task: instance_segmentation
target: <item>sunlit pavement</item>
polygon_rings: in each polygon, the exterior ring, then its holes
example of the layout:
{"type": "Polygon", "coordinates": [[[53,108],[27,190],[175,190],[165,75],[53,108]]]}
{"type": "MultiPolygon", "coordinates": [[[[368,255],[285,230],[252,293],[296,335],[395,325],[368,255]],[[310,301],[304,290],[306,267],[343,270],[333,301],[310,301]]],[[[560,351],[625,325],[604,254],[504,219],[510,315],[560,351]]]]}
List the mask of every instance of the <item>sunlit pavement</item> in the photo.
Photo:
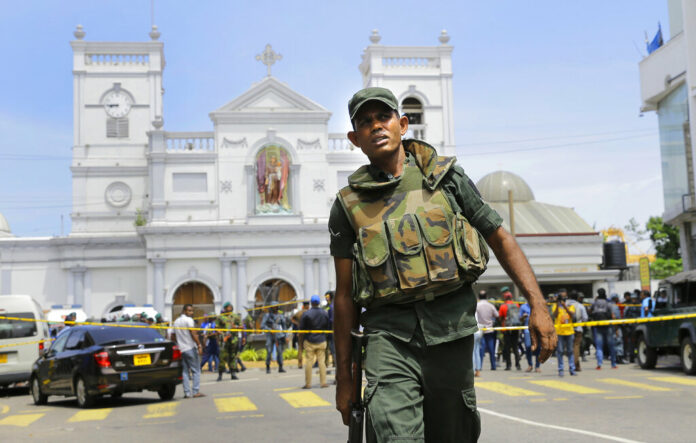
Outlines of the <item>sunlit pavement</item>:
{"type": "MultiPolygon", "coordinates": [[[[205,438],[242,438],[253,442],[294,441],[310,442],[345,441],[348,433],[334,407],[334,386],[320,390],[316,373],[313,390],[302,390],[304,371],[288,366],[288,372],[267,374],[264,369],[252,368],[239,375],[241,380],[216,382],[216,374],[203,372],[201,391],[207,397],[185,400],[180,386],[173,401],[162,403],[154,392],[127,394],[120,399],[102,398],[92,409],[80,410],[73,399],[50,397],[48,405],[36,407],[25,389],[0,391],[0,433],[3,441],[25,441],[29,439],[59,441],[162,441],[192,441],[205,438]]],[[[478,401],[483,429],[481,441],[491,442],[506,441],[692,441],[695,433],[692,417],[693,406],[696,402],[696,377],[684,376],[674,359],[660,360],[657,370],[645,371],[634,365],[621,365],[614,371],[607,365],[600,371],[595,370],[593,360],[588,359],[578,376],[558,378],[555,358],[543,365],[541,373],[527,373],[523,371],[488,371],[486,362],[481,377],[476,379],[478,401]]]]}

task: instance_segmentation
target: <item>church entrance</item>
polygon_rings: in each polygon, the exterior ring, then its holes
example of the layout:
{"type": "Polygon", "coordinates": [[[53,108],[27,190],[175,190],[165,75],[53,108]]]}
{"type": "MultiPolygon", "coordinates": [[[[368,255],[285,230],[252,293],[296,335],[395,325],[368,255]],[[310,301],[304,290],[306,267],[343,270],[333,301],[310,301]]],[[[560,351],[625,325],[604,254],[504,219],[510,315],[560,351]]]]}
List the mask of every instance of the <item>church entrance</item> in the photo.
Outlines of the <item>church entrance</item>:
{"type": "Polygon", "coordinates": [[[184,304],[192,304],[194,309],[194,317],[200,317],[206,315],[210,312],[214,312],[214,298],[211,290],[203,283],[194,281],[185,283],[178,287],[173,297],[172,316],[172,321],[180,316],[184,304]]]}
{"type": "MultiPolygon", "coordinates": [[[[269,279],[260,284],[257,289],[255,296],[255,307],[266,306],[275,301],[282,303],[295,300],[297,296],[295,290],[287,281],[280,279],[269,279]]],[[[256,328],[260,328],[260,323],[265,312],[268,310],[266,309],[252,311],[252,318],[255,320],[256,328]]],[[[288,312],[296,307],[291,304],[279,306],[279,311],[288,312]]]]}

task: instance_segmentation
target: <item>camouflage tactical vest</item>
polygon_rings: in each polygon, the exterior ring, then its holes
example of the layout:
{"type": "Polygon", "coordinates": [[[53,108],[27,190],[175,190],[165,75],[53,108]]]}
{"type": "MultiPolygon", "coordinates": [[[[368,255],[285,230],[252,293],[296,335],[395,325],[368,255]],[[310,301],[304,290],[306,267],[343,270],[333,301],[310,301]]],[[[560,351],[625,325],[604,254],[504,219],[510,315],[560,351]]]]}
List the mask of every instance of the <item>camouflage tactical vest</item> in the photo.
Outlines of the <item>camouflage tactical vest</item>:
{"type": "Polygon", "coordinates": [[[454,157],[439,157],[431,146],[417,140],[403,140],[404,149],[414,156],[416,165],[405,165],[401,176],[389,182],[376,182],[364,165],[349,177],[349,186],[340,190],[337,196],[357,236],[357,240],[353,247],[353,300],[360,305],[372,307],[393,303],[411,303],[421,300],[431,300],[435,297],[452,292],[467,282],[473,282],[485,271],[489,256],[487,246],[480,233],[459,213],[454,213],[446,195],[439,188],[439,183],[455,162],[454,157]]]}

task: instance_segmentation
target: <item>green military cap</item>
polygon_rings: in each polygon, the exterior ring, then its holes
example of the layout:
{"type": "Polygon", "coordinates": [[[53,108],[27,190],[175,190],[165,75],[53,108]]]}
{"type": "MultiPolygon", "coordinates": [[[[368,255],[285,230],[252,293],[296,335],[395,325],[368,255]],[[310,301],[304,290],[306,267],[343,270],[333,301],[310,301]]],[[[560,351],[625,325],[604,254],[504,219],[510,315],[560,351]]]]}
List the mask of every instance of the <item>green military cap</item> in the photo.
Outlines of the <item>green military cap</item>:
{"type": "Polygon", "coordinates": [[[366,103],[373,100],[381,101],[392,109],[394,110],[398,110],[398,102],[393,93],[389,89],[378,87],[370,87],[361,90],[355,93],[348,103],[348,107],[350,119],[352,121],[360,108],[366,103]]]}
{"type": "Polygon", "coordinates": [[[223,304],[223,308],[226,308],[227,306],[231,306],[231,303],[230,302],[226,302],[223,304]]]}
{"type": "Polygon", "coordinates": [[[155,315],[155,319],[161,319],[162,317],[163,316],[159,313],[158,313],[155,315]]]}
{"type": "Polygon", "coordinates": [[[501,294],[507,292],[511,291],[509,290],[511,289],[507,286],[505,286],[500,289],[501,294]]]}

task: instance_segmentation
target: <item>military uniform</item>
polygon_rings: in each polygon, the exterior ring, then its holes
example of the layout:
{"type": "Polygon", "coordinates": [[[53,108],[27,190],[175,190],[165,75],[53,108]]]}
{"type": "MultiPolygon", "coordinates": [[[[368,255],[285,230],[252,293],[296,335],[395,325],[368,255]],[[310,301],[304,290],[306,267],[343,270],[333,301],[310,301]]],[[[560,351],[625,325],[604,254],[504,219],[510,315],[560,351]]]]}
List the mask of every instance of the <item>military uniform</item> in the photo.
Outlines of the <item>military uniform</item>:
{"type": "MultiPolygon", "coordinates": [[[[220,379],[225,370],[225,364],[230,369],[232,379],[236,379],[236,361],[239,350],[239,332],[222,332],[221,337],[222,343],[219,344],[220,348],[220,362],[218,370],[220,379]]],[[[240,315],[233,313],[222,313],[217,317],[216,324],[219,329],[242,329],[242,321],[240,315]]]]}
{"type": "Polygon", "coordinates": [[[488,252],[484,240],[502,224],[502,218],[482,200],[474,185],[452,158],[438,157],[431,145],[415,140],[402,140],[406,153],[402,175],[396,178],[372,165],[362,167],[348,179],[352,187],[341,190],[330,214],[331,253],[334,257],[354,259],[353,300],[367,308],[359,317],[367,336],[365,371],[368,382],[364,395],[367,411],[367,441],[476,441],[480,432],[480,419],[477,411],[473,379],[473,333],[478,330],[475,318],[476,299],[470,284],[484,270],[488,252]],[[378,201],[385,207],[379,212],[384,222],[366,226],[366,216],[376,212],[370,205],[378,201]],[[411,302],[394,305],[393,300],[411,302]]]}

